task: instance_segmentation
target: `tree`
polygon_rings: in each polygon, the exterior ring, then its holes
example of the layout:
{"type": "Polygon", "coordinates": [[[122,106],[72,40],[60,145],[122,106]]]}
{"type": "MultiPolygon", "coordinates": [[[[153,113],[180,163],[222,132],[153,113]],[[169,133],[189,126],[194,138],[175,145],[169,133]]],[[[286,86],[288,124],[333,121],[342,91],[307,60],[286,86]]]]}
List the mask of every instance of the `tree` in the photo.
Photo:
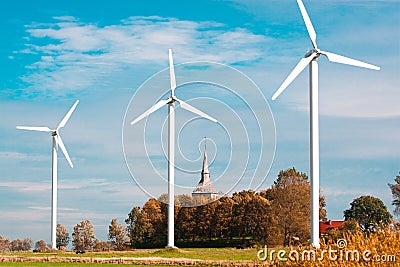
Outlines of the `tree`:
{"type": "Polygon", "coordinates": [[[56,246],[59,250],[62,247],[67,247],[69,243],[70,240],[70,236],[65,226],[61,224],[57,224],[56,233],[56,246]]]}
{"type": "Polygon", "coordinates": [[[78,224],[74,227],[74,231],[72,235],[73,239],[72,243],[75,250],[83,251],[84,250],[92,250],[96,239],[93,226],[89,220],[85,220],[78,224]]]}
{"type": "Polygon", "coordinates": [[[34,242],[33,241],[31,238],[25,238],[22,242],[22,249],[23,251],[27,251],[31,250],[32,247],[34,242]]]}
{"type": "Polygon", "coordinates": [[[195,225],[193,230],[192,231],[193,234],[197,236],[203,240],[207,239],[211,240],[213,236],[211,225],[212,216],[215,212],[215,202],[214,202],[204,205],[198,206],[195,208],[194,217],[195,225]]]}
{"type": "Polygon", "coordinates": [[[355,199],[350,203],[350,209],[345,210],[344,213],[345,220],[354,220],[358,222],[360,226],[362,231],[376,231],[376,228],[390,223],[392,218],[391,214],[387,210],[385,204],[378,198],[370,196],[362,196],[355,199]]]}
{"type": "Polygon", "coordinates": [[[10,244],[10,250],[13,251],[23,251],[22,246],[22,240],[18,239],[14,240],[12,240],[10,244]]]}
{"type": "Polygon", "coordinates": [[[108,239],[111,241],[114,250],[124,250],[126,245],[127,241],[126,235],[127,231],[125,226],[118,223],[117,219],[112,219],[111,223],[109,227],[108,239]]]}
{"type": "Polygon", "coordinates": [[[11,249],[10,240],[7,238],[3,238],[1,235],[0,237],[0,252],[9,252],[11,249]]]}
{"type": "Polygon", "coordinates": [[[270,241],[272,245],[280,244],[286,246],[290,245],[291,240],[295,237],[299,239],[301,242],[305,242],[310,238],[310,186],[308,182],[307,174],[299,172],[294,168],[291,168],[284,171],[280,171],[277,179],[274,183],[271,188],[259,193],[271,202],[271,215],[270,221],[275,223],[268,226],[270,230],[267,232],[274,232],[274,235],[270,241]]]}
{"type": "Polygon", "coordinates": [[[245,215],[243,221],[246,226],[246,235],[252,237],[254,242],[259,243],[268,241],[268,224],[271,222],[268,215],[270,210],[270,201],[257,194],[252,191],[248,191],[251,193],[251,198],[244,207],[244,211],[245,215]]]}
{"type": "Polygon", "coordinates": [[[111,243],[106,241],[102,241],[98,239],[95,239],[93,245],[93,250],[97,252],[104,251],[108,251],[112,248],[112,244],[111,243]]]}
{"type": "Polygon", "coordinates": [[[394,211],[395,214],[400,215],[400,173],[399,171],[399,176],[398,174],[394,180],[397,183],[393,184],[388,183],[389,188],[390,187],[392,194],[394,201],[393,199],[392,206],[393,204],[395,208],[394,211]]]}
{"type": "Polygon", "coordinates": [[[130,242],[132,248],[137,248],[142,246],[146,241],[149,243],[154,241],[154,236],[155,232],[154,225],[155,222],[151,222],[148,215],[144,209],[139,209],[141,207],[135,206],[128,215],[128,217],[125,221],[127,225],[127,229],[130,242]]]}
{"type": "Polygon", "coordinates": [[[196,207],[182,207],[179,211],[177,217],[175,231],[176,229],[177,237],[178,239],[195,241],[195,237],[194,230],[196,226],[195,217],[195,215],[196,207]]]}
{"type": "Polygon", "coordinates": [[[231,237],[230,228],[233,219],[232,217],[232,213],[234,202],[230,197],[224,196],[225,197],[221,197],[218,201],[218,204],[215,210],[215,212],[213,216],[212,225],[217,236],[221,238],[227,238],[231,237]]]}
{"type": "Polygon", "coordinates": [[[10,246],[10,250],[13,251],[27,251],[31,250],[31,249],[33,245],[33,240],[30,238],[25,238],[24,240],[18,239],[11,241],[10,246]]]}
{"type": "Polygon", "coordinates": [[[35,245],[35,250],[41,252],[43,252],[47,250],[47,245],[45,241],[44,240],[40,240],[36,242],[35,245]]]}

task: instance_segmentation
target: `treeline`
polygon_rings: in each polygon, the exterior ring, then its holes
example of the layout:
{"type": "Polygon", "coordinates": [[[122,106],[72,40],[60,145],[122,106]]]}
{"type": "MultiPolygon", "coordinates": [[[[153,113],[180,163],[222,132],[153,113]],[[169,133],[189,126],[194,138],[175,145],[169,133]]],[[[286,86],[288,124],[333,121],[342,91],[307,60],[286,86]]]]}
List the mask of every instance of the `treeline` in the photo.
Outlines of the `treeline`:
{"type": "MultiPolygon", "coordinates": [[[[124,250],[129,248],[129,240],[127,236],[126,226],[117,223],[116,219],[113,219],[109,227],[108,241],[102,241],[95,237],[93,224],[89,220],[85,220],[76,225],[72,234],[70,235],[65,226],[61,224],[57,224],[56,235],[56,248],[59,250],[66,250],[66,248],[69,244],[72,236],[72,245],[74,250],[82,252],[88,251],[124,250]]],[[[40,240],[35,243],[31,238],[19,239],[11,241],[7,238],[0,236],[0,253],[25,251],[44,252],[52,250],[51,244],[47,244],[44,240],[40,240]]]]}
{"type": "Polygon", "coordinates": [[[0,236],[0,252],[11,252],[24,251],[28,251],[32,249],[33,244],[33,240],[30,238],[26,238],[22,240],[20,239],[13,240],[11,241],[7,238],[0,236]]]}
{"type": "MultiPolygon", "coordinates": [[[[250,246],[254,244],[282,245],[286,246],[294,243],[307,243],[310,236],[309,220],[310,216],[310,187],[307,175],[293,168],[280,172],[277,179],[271,187],[258,193],[250,190],[234,193],[231,197],[225,196],[208,204],[200,205],[208,200],[186,195],[176,196],[176,204],[190,207],[175,206],[175,242],[178,246],[187,247],[200,246],[204,247],[233,246],[250,246]]],[[[124,250],[129,248],[164,247],[167,241],[167,211],[166,196],[161,196],[160,199],[150,199],[141,207],[135,206],[130,212],[124,224],[120,224],[116,219],[112,219],[108,231],[108,241],[102,241],[96,238],[93,226],[89,220],[82,221],[75,226],[71,235],[67,231],[66,227],[60,224],[57,225],[57,248],[62,249],[68,246],[71,240],[74,250],[80,251],[89,250],[124,250]]],[[[35,250],[42,251],[51,248],[42,240],[35,243],[35,250]]],[[[13,242],[1,242],[0,251],[13,251],[17,246],[6,245],[13,242]]],[[[321,196],[320,201],[321,218],[325,218],[325,199],[321,196]]],[[[34,242],[29,242],[29,246],[25,246],[19,250],[30,250],[34,242]]]]}
{"type": "MultiPolygon", "coordinates": [[[[231,197],[225,196],[209,204],[189,207],[175,207],[175,243],[179,246],[250,246],[255,244],[282,245],[286,246],[294,243],[307,243],[310,237],[310,186],[307,175],[292,168],[281,172],[272,187],[257,193],[251,190],[234,193],[231,197]]],[[[167,235],[167,213],[168,205],[159,200],[151,198],[141,207],[135,206],[128,215],[126,220],[131,248],[158,247],[166,245],[167,235]]],[[[185,195],[176,196],[176,202],[189,206],[202,200],[185,195]]],[[[320,218],[324,220],[326,216],[325,205],[325,199],[322,195],[320,199],[320,218]]]]}
{"type": "MultiPolygon", "coordinates": [[[[175,242],[178,247],[224,247],[228,246],[243,247],[256,245],[283,246],[309,244],[310,234],[310,186],[307,175],[297,171],[294,167],[284,171],[280,171],[277,178],[270,188],[257,192],[251,190],[234,193],[231,197],[225,196],[208,204],[208,199],[196,198],[186,195],[175,196],[175,220],[175,242]]],[[[108,228],[108,241],[103,241],[96,238],[93,226],[89,220],[84,220],[75,226],[71,235],[65,226],[57,224],[56,248],[64,250],[72,240],[72,248],[77,251],[88,251],[124,250],[132,248],[164,247],[167,242],[167,196],[163,195],[158,199],[149,199],[142,207],[136,206],[132,208],[124,224],[119,223],[116,219],[112,219],[108,228]]],[[[369,196],[361,196],[350,203],[350,208],[344,211],[345,220],[349,222],[342,226],[345,231],[354,230],[358,227],[367,234],[382,229],[389,224],[396,224],[383,202],[379,199],[369,196]]],[[[35,243],[30,238],[11,240],[0,236],[0,252],[23,251],[28,251],[33,248],[37,251],[51,250],[51,246],[41,239],[35,243]]],[[[395,184],[389,184],[394,199],[395,213],[400,214],[400,175],[395,178],[395,184]]],[[[319,214],[320,220],[326,221],[326,203],[324,195],[320,195],[319,204],[319,214]]],[[[330,231],[324,238],[336,240],[342,231],[330,231]]],[[[397,229],[400,229],[400,222],[397,222],[397,229]]]]}

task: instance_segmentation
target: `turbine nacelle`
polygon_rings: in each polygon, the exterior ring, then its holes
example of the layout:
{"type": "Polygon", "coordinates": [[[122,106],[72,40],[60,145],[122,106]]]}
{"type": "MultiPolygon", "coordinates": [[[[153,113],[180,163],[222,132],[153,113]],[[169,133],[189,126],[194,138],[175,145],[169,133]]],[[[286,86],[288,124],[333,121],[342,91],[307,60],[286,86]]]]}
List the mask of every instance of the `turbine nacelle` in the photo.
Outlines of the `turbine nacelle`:
{"type": "Polygon", "coordinates": [[[170,96],[167,100],[168,101],[167,104],[171,104],[175,102],[179,102],[179,99],[174,96],[170,96]]]}
{"type": "Polygon", "coordinates": [[[318,58],[321,54],[321,51],[318,49],[311,49],[313,50],[309,50],[305,55],[304,58],[307,58],[314,54],[315,54],[314,58],[318,58]]]}

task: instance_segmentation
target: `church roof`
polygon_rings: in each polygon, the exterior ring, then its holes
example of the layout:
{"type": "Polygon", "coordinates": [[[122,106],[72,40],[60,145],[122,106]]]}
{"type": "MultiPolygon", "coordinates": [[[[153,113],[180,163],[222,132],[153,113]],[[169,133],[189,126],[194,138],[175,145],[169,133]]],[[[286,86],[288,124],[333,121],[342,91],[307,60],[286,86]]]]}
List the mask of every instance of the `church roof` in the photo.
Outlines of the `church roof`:
{"type": "Polygon", "coordinates": [[[193,192],[194,193],[212,193],[216,194],[218,193],[217,191],[212,184],[210,179],[210,175],[208,166],[208,162],[206,150],[206,146],[205,145],[204,154],[203,163],[201,175],[201,178],[196,188],[193,192]]]}

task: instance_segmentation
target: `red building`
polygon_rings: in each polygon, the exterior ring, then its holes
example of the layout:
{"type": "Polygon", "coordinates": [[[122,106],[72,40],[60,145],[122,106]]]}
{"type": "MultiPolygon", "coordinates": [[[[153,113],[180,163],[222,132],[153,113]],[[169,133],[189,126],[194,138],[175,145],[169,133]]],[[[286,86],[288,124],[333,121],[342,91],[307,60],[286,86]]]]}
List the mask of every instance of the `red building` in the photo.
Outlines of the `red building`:
{"type": "Polygon", "coordinates": [[[329,220],[324,222],[320,221],[319,224],[319,229],[320,235],[323,235],[327,233],[327,231],[334,229],[336,229],[342,225],[343,225],[344,221],[335,221],[329,220]]]}

